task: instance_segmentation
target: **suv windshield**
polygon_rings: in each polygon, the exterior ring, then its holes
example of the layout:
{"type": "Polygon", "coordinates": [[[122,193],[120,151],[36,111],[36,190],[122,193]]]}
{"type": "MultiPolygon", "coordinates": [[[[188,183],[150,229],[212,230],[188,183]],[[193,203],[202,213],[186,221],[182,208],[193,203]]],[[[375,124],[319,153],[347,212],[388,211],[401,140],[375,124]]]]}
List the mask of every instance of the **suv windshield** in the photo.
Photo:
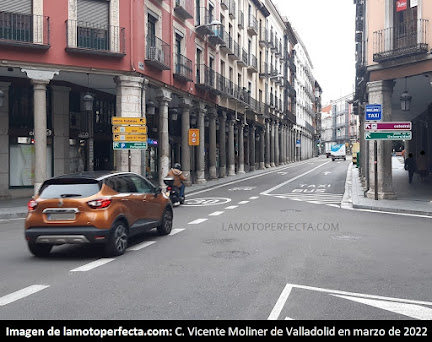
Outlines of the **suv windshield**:
{"type": "Polygon", "coordinates": [[[39,197],[43,199],[54,198],[61,198],[84,197],[89,197],[99,192],[100,188],[99,183],[80,183],[78,184],[49,184],[42,188],[41,192],[39,197]]]}

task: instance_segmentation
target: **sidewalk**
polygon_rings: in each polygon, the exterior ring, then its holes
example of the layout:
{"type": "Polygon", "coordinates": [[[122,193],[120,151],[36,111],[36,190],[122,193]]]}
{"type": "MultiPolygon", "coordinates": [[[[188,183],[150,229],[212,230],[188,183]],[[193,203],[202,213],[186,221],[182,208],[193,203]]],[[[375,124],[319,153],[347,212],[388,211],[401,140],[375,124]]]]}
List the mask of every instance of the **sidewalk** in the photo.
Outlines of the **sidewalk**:
{"type": "Polygon", "coordinates": [[[397,196],[397,200],[375,200],[364,197],[364,191],[359,176],[359,172],[356,167],[352,167],[352,194],[351,198],[353,208],[390,212],[405,213],[429,216],[432,216],[432,178],[430,175],[422,184],[417,173],[414,176],[412,185],[408,183],[408,173],[404,170],[404,166],[402,157],[392,157],[392,165],[393,187],[397,196]]]}

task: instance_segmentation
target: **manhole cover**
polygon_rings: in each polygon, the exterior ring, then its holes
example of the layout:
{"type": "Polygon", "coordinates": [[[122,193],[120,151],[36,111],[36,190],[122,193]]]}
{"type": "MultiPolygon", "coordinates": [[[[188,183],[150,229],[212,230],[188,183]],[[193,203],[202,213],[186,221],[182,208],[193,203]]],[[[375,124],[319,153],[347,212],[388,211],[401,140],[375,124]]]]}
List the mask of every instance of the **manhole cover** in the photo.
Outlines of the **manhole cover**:
{"type": "Polygon", "coordinates": [[[206,240],[205,239],[204,244],[211,245],[217,245],[229,243],[234,241],[234,239],[229,239],[225,238],[227,239],[212,239],[206,240]]]}
{"type": "Polygon", "coordinates": [[[219,252],[212,254],[213,257],[218,258],[229,259],[244,258],[250,255],[249,254],[249,253],[241,251],[225,251],[223,252],[219,252]]]}
{"type": "Polygon", "coordinates": [[[345,235],[340,235],[338,236],[331,236],[331,238],[335,240],[346,241],[355,241],[360,240],[363,238],[359,236],[345,235]]]}

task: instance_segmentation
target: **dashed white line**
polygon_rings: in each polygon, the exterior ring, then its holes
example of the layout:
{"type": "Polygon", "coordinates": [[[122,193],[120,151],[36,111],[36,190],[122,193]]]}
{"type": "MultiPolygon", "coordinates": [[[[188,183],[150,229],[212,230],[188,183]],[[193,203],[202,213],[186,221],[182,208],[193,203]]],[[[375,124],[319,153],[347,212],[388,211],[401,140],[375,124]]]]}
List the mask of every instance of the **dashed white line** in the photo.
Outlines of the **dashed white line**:
{"type": "Polygon", "coordinates": [[[254,196],[249,198],[250,200],[254,200],[259,198],[259,196],[254,196]]]}
{"type": "Polygon", "coordinates": [[[289,296],[293,287],[291,284],[287,284],[278,299],[273,309],[268,318],[268,320],[277,320],[289,296]]]}
{"type": "Polygon", "coordinates": [[[208,220],[207,218],[200,218],[202,219],[197,219],[193,221],[188,223],[190,225],[196,225],[204,222],[208,220]]]}
{"type": "Polygon", "coordinates": [[[6,305],[23,298],[33,294],[49,287],[49,285],[32,285],[17,291],[5,296],[1,297],[0,298],[0,306],[2,306],[6,305]]]}
{"type": "Polygon", "coordinates": [[[238,207],[238,205],[232,205],[234,206],[229,206],[224,209],[228,210],[232,210],[238,207]]]}
{"type": "Polygon", "coordinates": [[[85,272],[93,269],[108,263],[116,259],[114,258],[103,258],[89,263],[79,267],[71,270],[70,272],[85,272]]]}
{"type": "Polygon", "coordinates": [[[218,216],[224,213],[224,211],[218,211],[214,212],[208,215],[211,216],[218,216]]]}
{"type": "Polygon", "coordinates": [[[145,241],[145,242],[138,244],[134,246],[128,248],[127,250],[130,251],[137,251],[142,249],[148,247],[153,244],[157,242],[155,241],[145,241]]]}
{"type": "Polygon", "coordinates": [[[181,229],[172,229],[171,233],[168,235],[172,236],[179,233],[184,231],[186,229],[182,228],[179,228],[181,229]]]}
{"type": "Polygon", "coordinates": [[[251,201],[242,201],[237,203],[239,204],[240,205],[241,205],[249,203],[251,201]]]}

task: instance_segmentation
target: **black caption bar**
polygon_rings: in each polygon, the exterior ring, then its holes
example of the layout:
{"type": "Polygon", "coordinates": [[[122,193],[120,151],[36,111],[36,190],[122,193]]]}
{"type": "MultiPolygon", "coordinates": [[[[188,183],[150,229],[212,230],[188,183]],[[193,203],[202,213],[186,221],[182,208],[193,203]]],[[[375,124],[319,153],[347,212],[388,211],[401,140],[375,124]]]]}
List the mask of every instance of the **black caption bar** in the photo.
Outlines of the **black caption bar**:
{"type": "Polygon", "coordinates": [[[324,337],[340,338],[387,337],[394,338],[409,337],[428,338],[431,334],[431,321],[295,321],[66,321],[62,322],[56,321],[2,321],[1,326],[1,332],[0,337],[4,337],[9,340],[42,338],[46,340],[53,339],[90,338],[94,339],[143,338],[164,339],[219,338],[285,338],[324,337]]]}

